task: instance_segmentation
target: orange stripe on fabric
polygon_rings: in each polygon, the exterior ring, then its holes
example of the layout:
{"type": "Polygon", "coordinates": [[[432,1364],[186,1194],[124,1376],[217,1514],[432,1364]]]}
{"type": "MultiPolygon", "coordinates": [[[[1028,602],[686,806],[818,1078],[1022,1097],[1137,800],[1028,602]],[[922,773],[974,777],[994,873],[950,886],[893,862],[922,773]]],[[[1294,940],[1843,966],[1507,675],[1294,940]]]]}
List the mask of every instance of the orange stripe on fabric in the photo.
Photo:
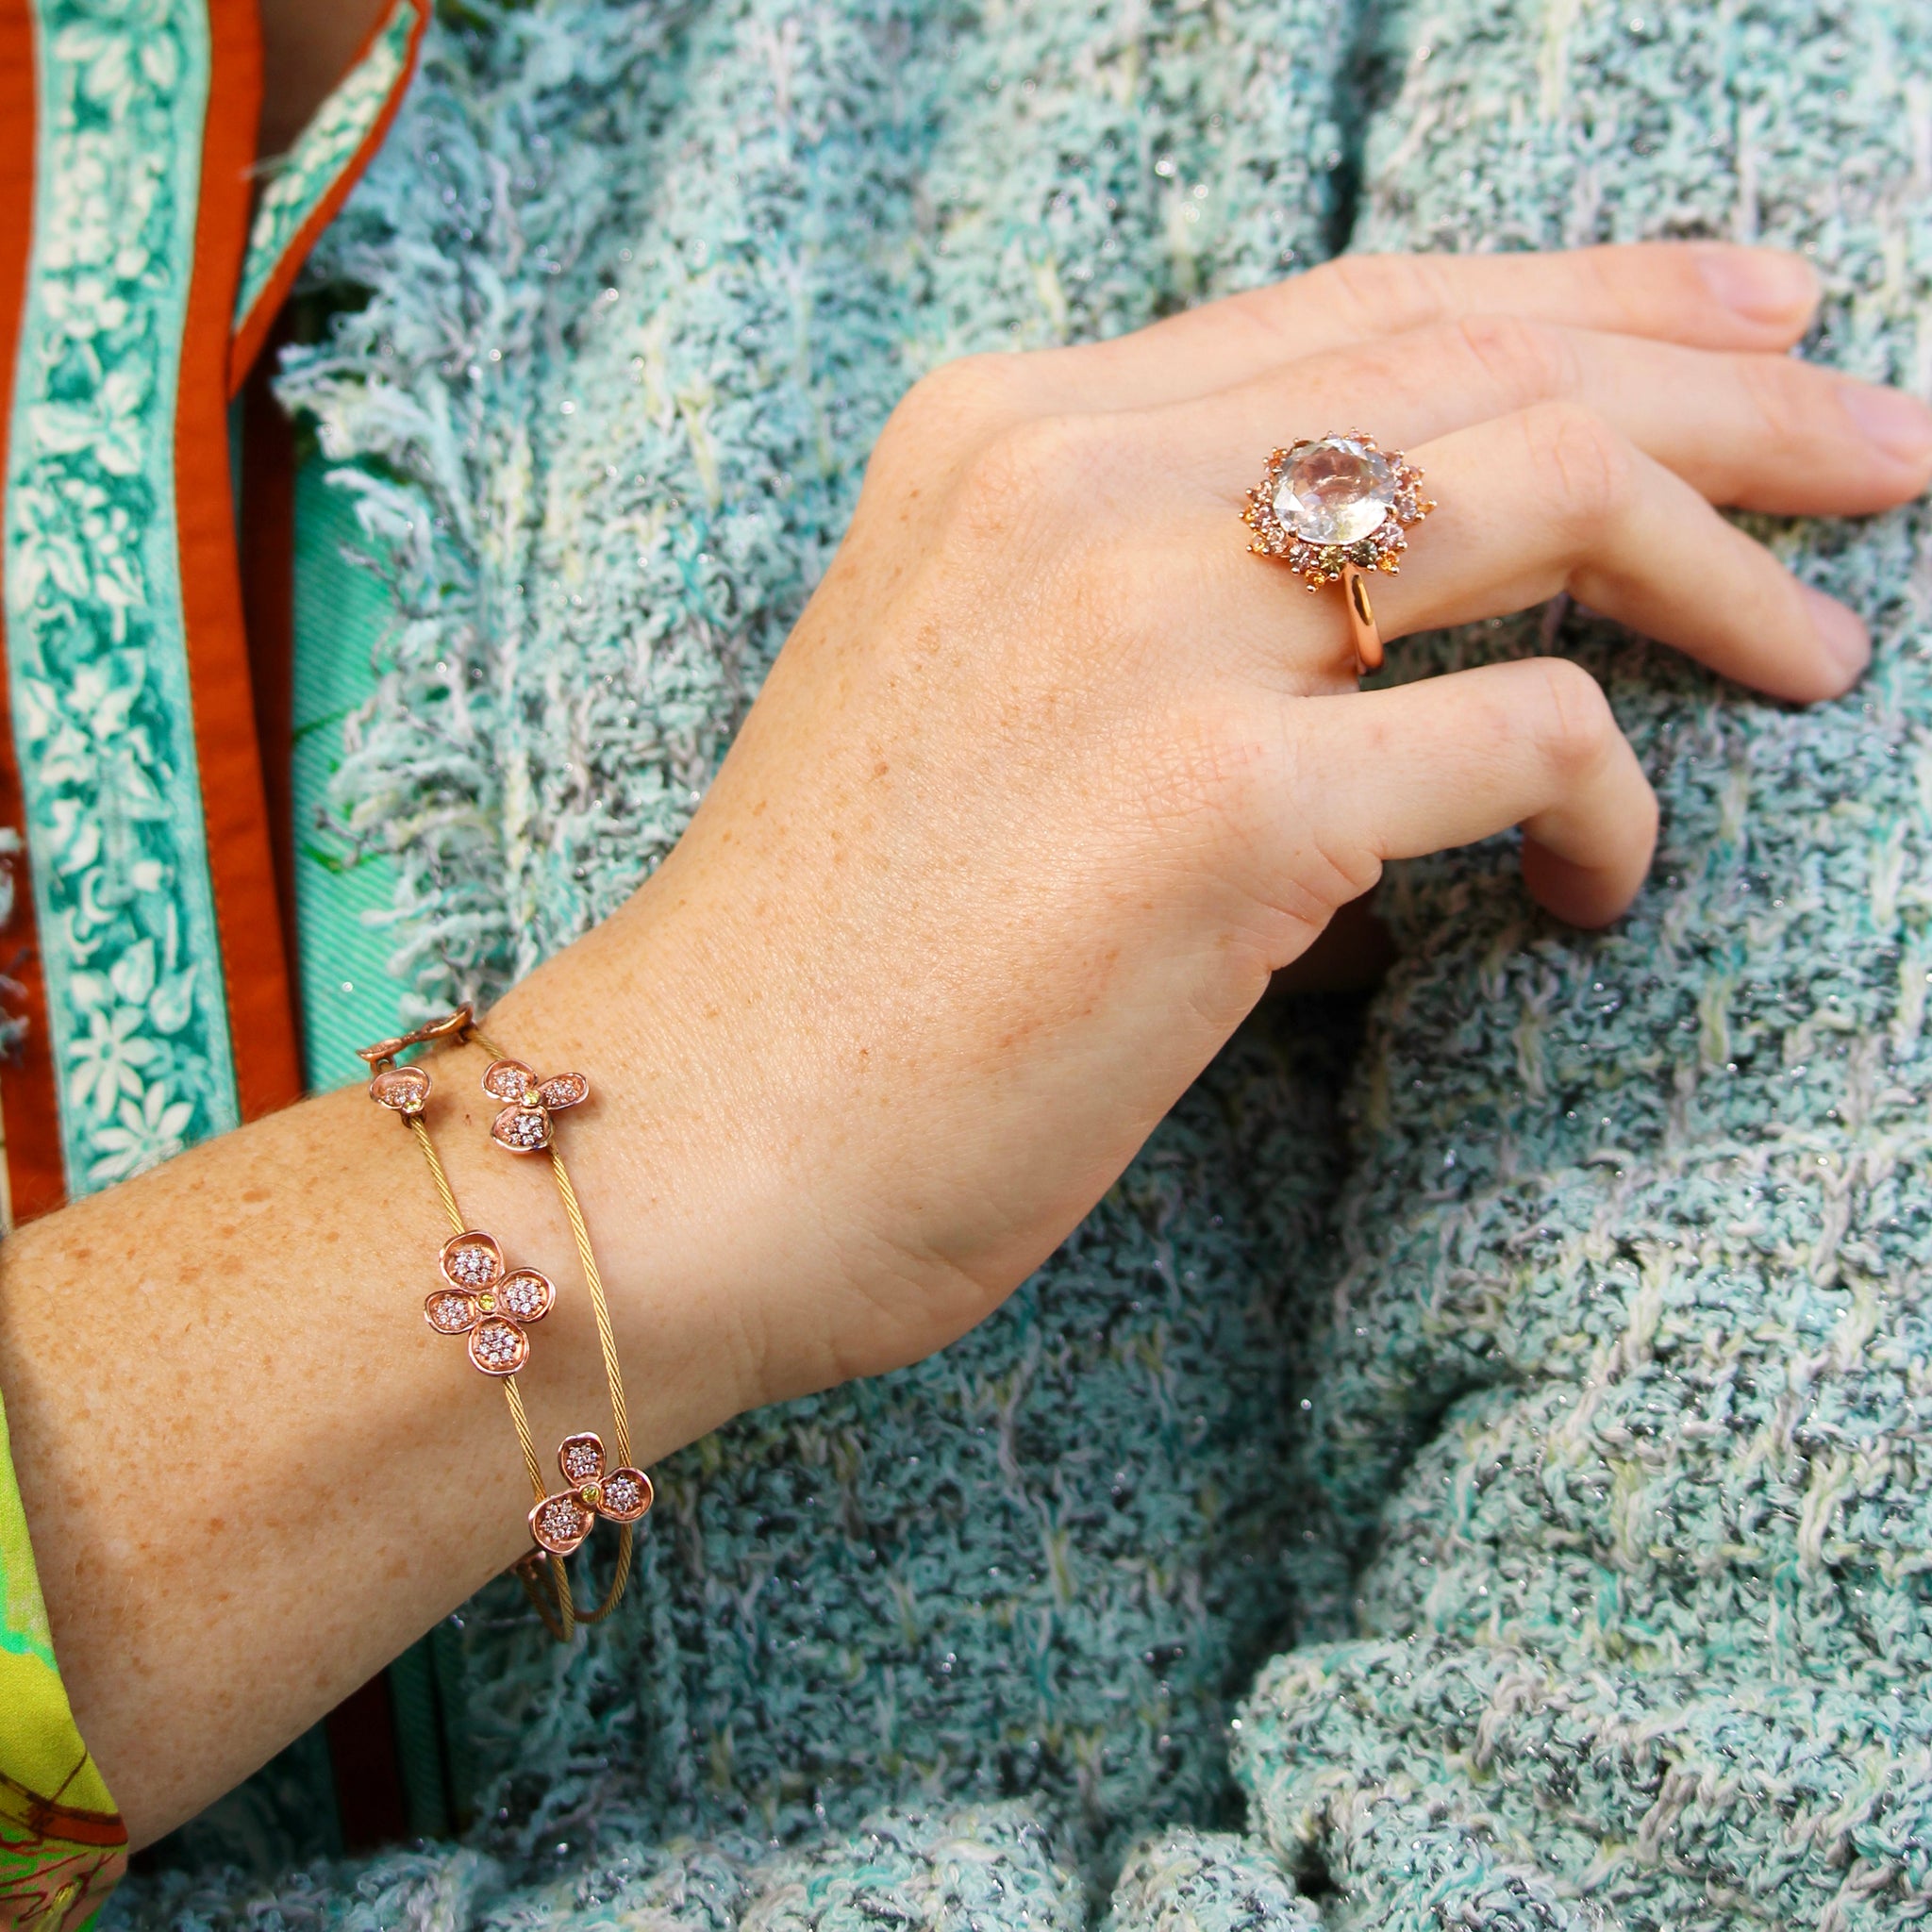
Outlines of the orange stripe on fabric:
{"type": "Polygon", "coordinates": [[[270,386],[275,347],[286,338],[286,327],[278,327],[271,341],[271,352],[251,375],[242,392],[242,443],[239,535],[242,596],[258,739],[262,761],[272,850],[286,958],[295,959],[297,947],[292,797],[293,722],[292,683],[295,441],[293,425],[275,399],[270,386]]]}
{"type": "Polygon", "coordinates": [[[253,1119],[299,1097],[302,1086],[243,620],[229,459],[226,382],[232,312],[246,244],[256,135],[261,97],[261,47],[256,0],[208,0],[211,61],[192,277],[184,331],[175,431],[175,471],[181,589],[203,811],[241,1112],[253,1119]]]}
{"type": "MultiPolygon", "coordinates": [[[[52,1045],[25,849],[25,817],[4,660],[0,656],[0,822],[21,839],[21,850],[12,858],[15,893],[11,918],[0,934],[0,971],[23,989],[5,1002],[27,1023],[25,1038],[17,1053],[0,1060],[0,1122],[5,1124],[7,1175],[12,1219],[21,1223],[63,1204],[65,1185],[58,1128],[52,1045]]],[[[31,241],[35,164],[36,62],[32,22],[25,0],[0,0],[0,435],[8,429],[31,241]]],[[[4,603],[0,603],[0,654],[5,646],[4,603]]]]}
{"type": "MultiPolygon", "coordinates": [[[[336,215],[392,125],[415,68],[429,16],[429,0],[409,0],[416,17],[395,83],[365,138],[291,240],[236,333],[230,354],[227,388],[231,395],[239,391],[271,331],[281,306],[320,233],[336,215]]],[[[358,49],[350,72],[365,58],[392,18],[393,8],[385,8],[358,49]]]]}

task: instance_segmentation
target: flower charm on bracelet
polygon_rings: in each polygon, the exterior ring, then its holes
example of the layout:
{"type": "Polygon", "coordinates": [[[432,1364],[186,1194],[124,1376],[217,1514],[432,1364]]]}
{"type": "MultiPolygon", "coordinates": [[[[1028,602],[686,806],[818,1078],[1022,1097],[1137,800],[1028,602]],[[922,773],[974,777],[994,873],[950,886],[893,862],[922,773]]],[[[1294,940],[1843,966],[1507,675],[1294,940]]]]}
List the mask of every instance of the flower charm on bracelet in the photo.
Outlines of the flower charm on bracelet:
{"type": "Polygon", "coordinates": [[[368,1087],[369,1097],[378,1105],[408,1117],[421,1115],[426,1103],[431,1087],[431,1078],[426,1069],[409,1064],[402,1067],[385,1066],[375,1074],[368,1087]]]}
{"type": "Polygon", "coordinates": [[[531,1346],[525,1326],[543,1319],[555,1303],[555,1286],[540,1271],[525,1268],[506,1273],[500,1247],[491,1235],[473,1229],[458,1234],[444,1244],[438,1264],[447,1285],[425,1298],[425,1313],[430,1326],[442,1335],[467,1334],[469,1359],[483,1373],[500,1377],[513,1374],[525,1365],[531,1346]]]}
{"type": "Polygon", "coordinates": [[[1248,491],[1241,518],[1255,533],[1250,551],[1281,559],[1304,577],[1310,591],[1341,579],[1346,567],[1394,574],[1408,541],[1405,533],[1437,506],[1417,492],[1423,473],[1397,452],[1383,452],[1372,436],[1357,429],[1273,449],[1262,480],[1248,491]]]}
{"type": "Polygon", "coordinates": [[[579,1073],[566,1073],[540,1082],[530,1069],[514,1059],[499,1059],[491,1063],[482,1077],[483,1091],[505,1104],[491,1124],[491,1134],[497,1143],[514,1153],[539,1152],[550,1146],[553,1135],[552,1114],[586,1101],[590,1091],[589,1080],[579,1073]]]}
{"type": "Polygon", "coordinates": [[[598,1516],[621,1524],[634,1524],[650,1509],[655,1495],[649,1475],[639,1470],[623,1466],[605,1474],[606,1454],[600,1438],[591,1432],[566,1437],[558,1451],[559,1467],[569,1489],[545,1497],[531,1509],[528,1520],[532,1538],[541,1548],[559,1557],[568,1557],[583,1542],[598,1516]]]}
{"type": "Polygon", "coordinates": [[[431,1090],[431,1075],[423,1066],[394,1064],[397,1056],[411,1047],[462,1035],[473,1023],[472,1010],[467,1005],[445,1016],[405,1034],[356,1051],[373,1071],[367,1093],[377,1104],[410,1120],[421,1116],[431,1090]]]}

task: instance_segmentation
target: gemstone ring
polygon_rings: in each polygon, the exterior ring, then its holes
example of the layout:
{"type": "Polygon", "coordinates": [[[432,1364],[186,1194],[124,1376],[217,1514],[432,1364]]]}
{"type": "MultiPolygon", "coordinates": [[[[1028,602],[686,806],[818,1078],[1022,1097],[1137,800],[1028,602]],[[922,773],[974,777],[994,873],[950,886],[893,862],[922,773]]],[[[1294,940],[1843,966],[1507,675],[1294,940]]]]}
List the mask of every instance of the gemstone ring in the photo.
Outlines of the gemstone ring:
{"type": "Polygon", "coordinates": [[[1302,441],[1271,452],[1263,480],[1248,491],[1241,520],[1255,532],[1250,551],[1286,561],[1314,592],[1329,583],[1342,583],[1359,674],[1378,670],[1385,657],[1364,574],[1372,569],[1393,575],[1407,542],[1406,532],[1437,506],[1417,492],[1423,474],[1399,452],[1385,452],[1363,431],[1302,441]]]}

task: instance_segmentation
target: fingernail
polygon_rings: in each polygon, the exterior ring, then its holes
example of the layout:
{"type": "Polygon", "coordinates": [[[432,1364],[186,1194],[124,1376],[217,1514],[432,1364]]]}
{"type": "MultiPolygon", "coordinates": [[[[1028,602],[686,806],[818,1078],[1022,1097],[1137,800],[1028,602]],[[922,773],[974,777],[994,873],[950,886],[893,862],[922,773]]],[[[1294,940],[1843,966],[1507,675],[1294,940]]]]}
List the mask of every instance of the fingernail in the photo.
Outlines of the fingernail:
{"type": "Polygon", "coordinates": [[[1918,466],[1932,457],[1932,408],[1905,391],[1850,381],[1839,384],[1839,393],[1844,408],[1868,441],[1900,460],[1918,466]]]}
{"type": "Polygon", "coordinates": [[[1700,256],[1699,265],[1708,287],[1721,302],[1741,315],[1757,322],[1788,322],[1809,310],[1818,298],[1817,275],[1801,258],[1779,251],[1740,248],[1710,249],[1700,256]]]}
{"type": "Polygon", "coordinates": [[[1831,658],[1854,678],[1862,672],[1870,660],[1870,638],[1862,620],[1844,605],[1807,585],[1799,586],[1810,612],[1816,633],[1831,658]]]}

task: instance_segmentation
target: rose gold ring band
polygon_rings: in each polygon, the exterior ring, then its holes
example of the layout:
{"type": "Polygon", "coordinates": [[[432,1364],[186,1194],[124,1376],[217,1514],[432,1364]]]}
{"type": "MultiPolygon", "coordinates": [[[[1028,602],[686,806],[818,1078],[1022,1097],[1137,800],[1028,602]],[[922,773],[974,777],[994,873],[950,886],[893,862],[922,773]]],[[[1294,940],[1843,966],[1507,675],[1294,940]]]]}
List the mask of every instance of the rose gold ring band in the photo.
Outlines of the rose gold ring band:
{"type": "Polygon", "coordinates": [[[1358,675],[1365,675],[1381,669],[1385,654],[1366,580],[1358,567],[1352,562],[1343,565],[1342,575],[1344,597],[1356,656],[1358,675]]]}

